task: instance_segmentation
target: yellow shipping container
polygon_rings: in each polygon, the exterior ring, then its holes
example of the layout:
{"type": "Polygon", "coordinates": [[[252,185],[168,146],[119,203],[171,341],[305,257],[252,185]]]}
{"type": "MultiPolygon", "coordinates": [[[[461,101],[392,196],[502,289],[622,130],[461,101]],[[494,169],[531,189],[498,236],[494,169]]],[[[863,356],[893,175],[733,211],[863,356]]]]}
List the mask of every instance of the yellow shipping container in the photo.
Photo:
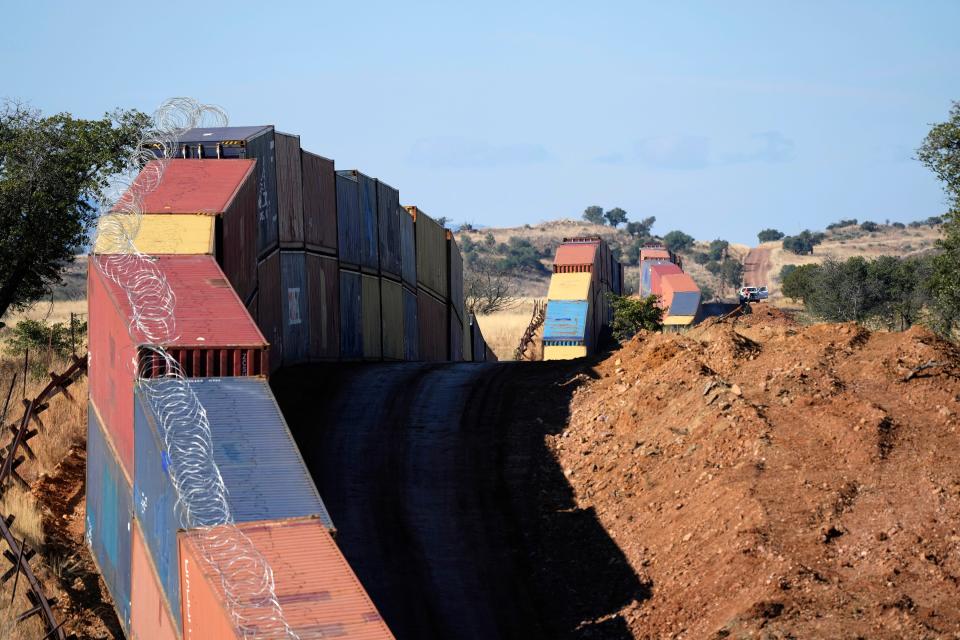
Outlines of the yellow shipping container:
{"type": "Polygon", "coordinates": [[[590,300],[591,287],[593,279],[593,274],[588,272],[575,272],[571,273],[555,273],[552,275],[548,292],[548,300],[590,300]]]}
{"type": "Polygon", "coordinates": [[[544,347],[544,360],[566,360],[584,357],[588,354],[586,346],[556,346],[548,345],[544,347]]]}
{"type": "MultiPolygon", "coordinates": [[[[137,250],[145,254],[214,255],[214,242],[215,216],[202,215],[145,214],[140,217],[139,228],[133,240],[137,250]]],[[[121,250],[111,238],[98,238],[94,249],[94,253],[108,253],[121,250]]]]}
{"type": "Polygon", "coordinates": [[[690,325],[694,322],[695,316],[667,316],[663,321],[664,326],[677,325],[690,325]]]}

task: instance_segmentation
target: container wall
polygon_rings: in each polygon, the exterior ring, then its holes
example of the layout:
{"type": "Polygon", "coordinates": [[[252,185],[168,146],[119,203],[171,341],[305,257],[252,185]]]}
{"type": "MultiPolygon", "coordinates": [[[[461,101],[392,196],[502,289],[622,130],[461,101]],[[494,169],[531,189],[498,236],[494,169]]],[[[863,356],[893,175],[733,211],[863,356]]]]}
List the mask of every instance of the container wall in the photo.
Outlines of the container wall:
{"type": "Polygon", "coordinates": [[[252,320],[256,323],[258,322],[258,312],[259,294],[256,291],[246,304],[246,308],[252,320]]]}
{"type": "Polygon", "coordinates": [[[412,216],[405,208],[398,206],[398,215],[400,223],[401,261],[403,283],[412,289],[417,287],[417,257],[415,224],[412,216]]]}
{"type": "Polygon", "coordinates": [[[462,323],[462,360],[465,361],[470,362],[474,361],[473,346],[473,338],[470,318],[466,318],[462,323]]]}
{"type": "Polygon", "coordinates": [[[415,220],[417,264],[417,283],[419,287],[427,290],[437,297],[444,300],[448,298],[447,252],[445,230],[434,220],[415,207],[408,207],[415,215],[415,220]]]}
{"type": "Polygon", "coordinates": [[[130,480],[120,464],[117,452],[100,422],[95,405],[91,402],[88,409],[86,486],[86,538],[97,566],[113,600],[120,622],[126,632],[130,630],[132,488],[130,480]]]}
{"type": "Polygon", "coordinates": [[[276,132],[275,139],[279,233],[281,247],[292,248],[302,248],[304,244],[304,229],[300,140],[298,136],[276,132]]]}
{"type": "Polygon", "coordinates": [[[362,320],[362,293],[361,278],[360,273],[342,270],[339,275],[340,285],[340,350],[342,359],[357,360],[362,359],[364,350],[363,343],[364,326],[362,320]]]}
{"type": "Polygon", "coordinates": [[[451,305],[448,308],[449,348],[449,358],[451,361],[458,362],[463,360],[463,327],[462,322],[451,305]]]}
{"type": "Polygon", "coordinates": [[[446,304],[421,288],[417,294],[419,333],[419,359],[427,361],[445,361],[449,359],[449,320],[446,304]]]}
{"type": "Polygon", "coordinates": [[[307,284],[305,253],[281,251],[281,294],[283,298],[283,364],[287,366],[308,361],[310,323],[307,284]]]}
{"type": "Polygon", "coordinates": [[[415,361],[420,359],[419,354],[419,329],[418,314],[417,293],[404,287],[402,292],[403,298],[404,332],[404,360],[409,361],[415,361]]]}
{"type": "Polygon", "coordinates": [[[281,293],[280,268],[280,252],[276,251],[258,264],[258,278],[259,282],[258,299],[258,325],[265,338],[270,346],[270,368],[272,373],[281,367],[283,356],[283,311],[282,306],[285,300],[281,293]]]}
{"type": "Polygon", "coordinates": [[[322,256],[308,253],[306,257],[308,300],[308,315],[310,319],[309,342],[309,359],[314,360],[327,360],[336,359],[340,352],[340,310],[339,277],[337,261],[334,257],[322,256]]]}
{"type": "Polygon", "coordinates": [[[258,194],[257,170],[255,165],[240,185],[220,219],[218,232],[217,259],[241,300],[247,300],[257,288],[257,248],[256,250],[258,194]]]}
{"type": "Polygon", "coordinates": [[[448,295],[451,305],[461,323],[465,317],[464,310],[463,265],[463,259],[455,238],[451,231],[447,230],[446,235],[447,251],[448,295]]]}
{"type": "Polygon", "coordinates": [[[395,188],[377,180],[377,202],[379,237],[379,263],[381,273],[399,281],[401,277],[401,247],[400,226],[399,193],[395,188]]]}
{"type": "Polygon", "coordinates": [[[384,277],[381,281],[381,325],[383,358],[391,360],[405,360],[404,341],[404,312],[403,289],[402,285],[384,277]]]}
{"type": "Polygon", "coordinates": [[[379,360],[382,356],[381,311],[380,279],[376,276],[363,274],[361,283],[362,297],[362,303],[363,357],[367,360],[379,360]]]}
{"type": "Polygon", "coordinates": [[[117,450],[119,459],[127,474],[132,476],[134,468],[133,401],[134,375],[133,365],[138,351],[128,332],[129,320],[112,294],[106,277],[97,265],[98,257],[89,257],[88,262],[88,313],[89,387],[91,399],[102,412],[103,427],[109,434],[117,450]]]}
{"type": "Polygon", "coordinates": [[[592,296],[593,274],[588,272],[573,272],[571,273],[554,273],[551,277],[547,296],[548,300],[590,300],[592,296]]]}
{"type": "Polygon", "coordinates": [[[555,256],[554,267],[554,272],[573,272],[600,271],[597,267],[599,248],[599,242],[578,242],[576,243],[565,243],[558,246],[555,256]]]}
{"type": "Polygon", "coordinates": [[[471,332],[472,342],[473,344],[472,349],[473,361],[485,361],[486,359],[487,346],[478,322],[477,322],[475,317],[472,316],[471,332]]]}
{"type": "Polygon", "coordinates": [[[359,267],[361,259],[361,220],[358,181],[352,172],[337,171],[336,175],[337,221],[338,255],[340,261],[343,266],[359,267]]]}
{"type": "Polygon", "coordinates": [[[562,346],[544,345],[544,360],[550,361],[553,360],[566,360],[584,357],[587,355],[587,346],[562,346]]]}
{"type": "Polygon", "coordinates": [[[267,131],[246,142],[246,157],[257,159],[258,183],[258,235],[257,246],[258,258],[266,256],[278,246],[278,211],[274,131],[271,126],[267,131]]]}
{"type": "Polygon", "coordinates": [[[138,354],[137,374],[143,378],[155,378],[171,375],[181,375],[187,377],[269,376],[269,353],[267,347],[252,348],[236,347],[217,348],[195,347],[168,347],[165,353],[180,366],[175,367],[155,350],[147,347],[141,347],[138,354]]]}
{"type": "Polygon", "coordinates": [[[370,273],[377,273],[379,269],[379,247],[377,209],[377,191],[376,180],[359,172],[355,172],[358,181],[359,197],[361,242],[360,246],[361,250],[360,263],[361,269],[370,273]]]}
{"type": "Polygon", "coordinates": [[[551,341],[583,341],[588,335],[587,318],[591,312],[591,301],[560,301],[552,300],[548,302],[543,335],[544,342],[551,341]]]}
{"type": "MultiPolygon", "coordinates": [[[[139,226],[133,242],[138,251],[150,255],[170,254],[193,255],[202,254],[215,255],[215,216],[201,215],[143,214],[140,218],[139,226]]],[[[117,249],[110,240],[99,239],[94,248],[94,253],[103,253],[117,249]]]]}
{"type": "Polygon", "coordinates": [[[336,255],[337,249],[337,203],[334,161],[306,151],[301,151],[304,233],[305,243],[308,250],[336,255]]]}
{"type": "Polygon", "coordinates": [[[138,522],[134,520],[132,528],[132,577],[131,600],[131,637],[136,640],[177,640],[180,636],[181,629],[174,619],[171,607],[163,591],[138,522]]]}

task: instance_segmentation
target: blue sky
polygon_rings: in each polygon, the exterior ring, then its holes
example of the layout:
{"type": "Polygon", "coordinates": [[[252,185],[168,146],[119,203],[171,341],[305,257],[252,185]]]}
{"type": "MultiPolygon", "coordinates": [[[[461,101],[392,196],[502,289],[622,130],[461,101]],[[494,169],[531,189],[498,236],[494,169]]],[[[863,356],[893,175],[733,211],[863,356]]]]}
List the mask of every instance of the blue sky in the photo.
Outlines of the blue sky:
{"type": "Polygon", "coordinates": [[[943,212],[945,199],[935,179],[911,157],[932,122],[944,120],[952,100],[960,100],[960,1],[918,2],[457,3],[237,2],[90,3],[20,2],[5,8],[6,31],[0,43],[0,96],[24,99],[41,109],[94,117],[118,105],[150,111],[166,97],[184,95],[224,107],[233,124],[274,124],[281,130],[300,134],[303,147],[336,159],[338,168],[358,168],[399,188],[403,203],[415,203],[433,215],[488,225],[510,225],[579,215],[588,204],[625,208],[633,219],[655,215],[659,234],[678,228],[700,238],[754,242],[757,230],[773,226],[789,233],[842,218],[907,221],[943,212]]]}

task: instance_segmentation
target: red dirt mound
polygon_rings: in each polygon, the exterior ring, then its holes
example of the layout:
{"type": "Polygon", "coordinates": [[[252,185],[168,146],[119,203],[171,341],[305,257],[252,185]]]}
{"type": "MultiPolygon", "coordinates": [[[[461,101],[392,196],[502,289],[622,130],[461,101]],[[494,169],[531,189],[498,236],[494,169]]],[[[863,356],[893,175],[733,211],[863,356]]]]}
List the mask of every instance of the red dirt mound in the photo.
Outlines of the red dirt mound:
{"type": "Polygon", "coordinates": [[[872,333],[853,324],[798,326],[777,310],[733,320],[714,322],[683,335],[642,334],[596,367],[600,377],[575,392],[569,430],[550,438],[550,445],[575,491],[579,508],[593,508],[636,572],[651,585],[652,597],[619,611],[636,638],[960,638],[960,351],[921,328],[901,333],[872,333]]]}

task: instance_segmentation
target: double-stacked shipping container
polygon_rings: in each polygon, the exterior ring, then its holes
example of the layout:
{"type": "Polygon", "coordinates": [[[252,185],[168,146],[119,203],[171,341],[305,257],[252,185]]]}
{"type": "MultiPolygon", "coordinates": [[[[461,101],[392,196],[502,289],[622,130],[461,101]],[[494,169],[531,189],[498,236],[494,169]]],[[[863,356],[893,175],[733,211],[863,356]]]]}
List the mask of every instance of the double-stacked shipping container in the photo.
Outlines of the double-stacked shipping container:
{"type": "Polygon", "coordinates": [[[414,221],[416,250],[417,310],[419,333],[419,360],[442,361],[450,359],[450,343],[449,282],[448,243],[445,229],[433,219],[416,206],[406,206],[407,211],[414,221]]]}
{"type": "Polygon", "coordinates": [[[700,310],[701,296],[699,288],[689,275],[682,271],[682,262],[678,256],[661,245],[646,245],[641,249],[640,290],[641,296],[658,295],[658,303],[664,312],[664,327],[675,331],[696,323],[700,310]]]}

